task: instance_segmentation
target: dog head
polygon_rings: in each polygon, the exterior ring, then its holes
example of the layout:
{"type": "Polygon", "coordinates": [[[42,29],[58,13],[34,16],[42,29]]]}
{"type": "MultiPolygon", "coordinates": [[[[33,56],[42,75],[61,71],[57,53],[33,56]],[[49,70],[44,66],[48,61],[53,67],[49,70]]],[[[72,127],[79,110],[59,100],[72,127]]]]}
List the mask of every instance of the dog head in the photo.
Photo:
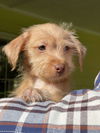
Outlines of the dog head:
{"type": "Polygon", "coordinates": [[[3,50],[7,56],[9,62],[12,66],[13,71],[16,67],[16,64],[18,60],[18,58],[21,52],[24,52],[24,63],[25,63],[27,67],[26,67],[30,75],[34,76],[50,81],[59,81],[59,80],[67,78],[73,70],[74,68],[73,60],[73,56],[77,54],[79,58],[80,67],[82,68],[82,66],[83,58],[86,52],[86,49],[80,42],[76,37],[73,32],[69,31],[68,29],[64,29],[64,28],[58,25],[50,23],[46,23],[46,24],[35,25],[35,26],[30,27],[27,29],[19,36],[13,40],[3,48],[3,50]]]}

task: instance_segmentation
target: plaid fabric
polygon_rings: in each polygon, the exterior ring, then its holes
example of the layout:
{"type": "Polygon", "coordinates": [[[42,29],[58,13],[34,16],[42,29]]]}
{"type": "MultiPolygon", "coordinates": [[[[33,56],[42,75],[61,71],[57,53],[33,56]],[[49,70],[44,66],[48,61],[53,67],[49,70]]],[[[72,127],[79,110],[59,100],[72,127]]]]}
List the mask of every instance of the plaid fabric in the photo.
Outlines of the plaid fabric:
{"type": "Polygon", "coordinates": [[[63,98],[59,103],[55,103],[51,101],[41,102],[34,103],[30,104],[25,103],[23,100],[15,98],[5,98],[0,100],[0,133],[100,133],[100,73],[99,73],[95,81],[95,89],[93,90],[88,90],[86,89],[72,92],[63,98]]]}

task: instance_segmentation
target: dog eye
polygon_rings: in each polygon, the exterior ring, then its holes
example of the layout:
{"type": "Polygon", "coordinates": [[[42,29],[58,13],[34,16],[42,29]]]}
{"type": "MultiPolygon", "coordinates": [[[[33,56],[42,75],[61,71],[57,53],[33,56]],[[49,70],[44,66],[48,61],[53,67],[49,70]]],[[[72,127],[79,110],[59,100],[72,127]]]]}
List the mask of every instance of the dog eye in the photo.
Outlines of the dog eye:
{"type": "Polygon", "coordinates": [[[46,46],[44,45],[42,45],[37,48],[42,51],[46,49],[46,46]]]}
{"type": "Polygon", "coordinates": [[[70,50],[70,47],[69,46],[65,46],[64,49],[64,51],[66,51],[70,50]]]}

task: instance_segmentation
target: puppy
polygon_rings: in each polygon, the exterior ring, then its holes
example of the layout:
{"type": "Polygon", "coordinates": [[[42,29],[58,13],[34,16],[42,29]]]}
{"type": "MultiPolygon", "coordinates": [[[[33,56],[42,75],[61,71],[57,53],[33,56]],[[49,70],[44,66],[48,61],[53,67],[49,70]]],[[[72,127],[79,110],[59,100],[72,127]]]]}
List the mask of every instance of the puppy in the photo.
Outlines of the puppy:
{"type": "Polygon", "coordinates": [[[12,92],[13,96],[19,97],[24,99],[27,102],[33,102],[51,100],[57,102],[61,99],[70,91],[70,87],[69,83],[70,75],[74,69],[73,58],[74,55],[78,55],[80,67],[82,68],[82,61],[85,54],[86,53],[86,49],[80,42],[74,34],[74,32],[68,30],[68,29],[53,23],[47,23],[45,24],[41,24],[32,26],[27,29],[20,35],[5,46],[4,46],[3,50],[8,58],[9,63],[12,65],[12,70],[16,69],[16,65],[21,54],[22,56],[22,62],[21,66],[23,67],[21,80],[17,88],[12,92]]]}

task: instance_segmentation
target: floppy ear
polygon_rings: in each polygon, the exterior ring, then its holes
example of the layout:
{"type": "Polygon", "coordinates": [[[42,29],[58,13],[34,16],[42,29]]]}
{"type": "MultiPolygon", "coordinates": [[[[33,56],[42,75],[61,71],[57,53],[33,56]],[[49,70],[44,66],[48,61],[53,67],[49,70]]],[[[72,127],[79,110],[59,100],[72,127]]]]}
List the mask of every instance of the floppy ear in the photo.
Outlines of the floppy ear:
{"type": "Polygon", "coordinates": [[[82,72],[83,68],[83,61],[84,57],[86,54],[86,50],[85,46],[82,45],[79,40],[76,40],[76,48],[78,55],[79,59],[80,69],[82,72]]]}
{"type": "Polygon", "coordinates": [[[7,44],[7,45],[3,47],[3,51],[6,55],[8,58],[8,62],[12,65],[12,69],[13,71],[16,67],[16,65],[20,52],[23,51],[25,45],[28,37],[28,33],[24,33],[22,34],[7,44]]]}
{"type": "Polygon", "coordinates": [[[79,40],[73,35],[72,37],[71,35],[72,39],[72,40],[74,44],[75,53],[78,54],[79,60],[80,69],[82,72],[83,62],[84,57],[86,54],[86,50],[85,46],[83,46],[79,40]]]}

